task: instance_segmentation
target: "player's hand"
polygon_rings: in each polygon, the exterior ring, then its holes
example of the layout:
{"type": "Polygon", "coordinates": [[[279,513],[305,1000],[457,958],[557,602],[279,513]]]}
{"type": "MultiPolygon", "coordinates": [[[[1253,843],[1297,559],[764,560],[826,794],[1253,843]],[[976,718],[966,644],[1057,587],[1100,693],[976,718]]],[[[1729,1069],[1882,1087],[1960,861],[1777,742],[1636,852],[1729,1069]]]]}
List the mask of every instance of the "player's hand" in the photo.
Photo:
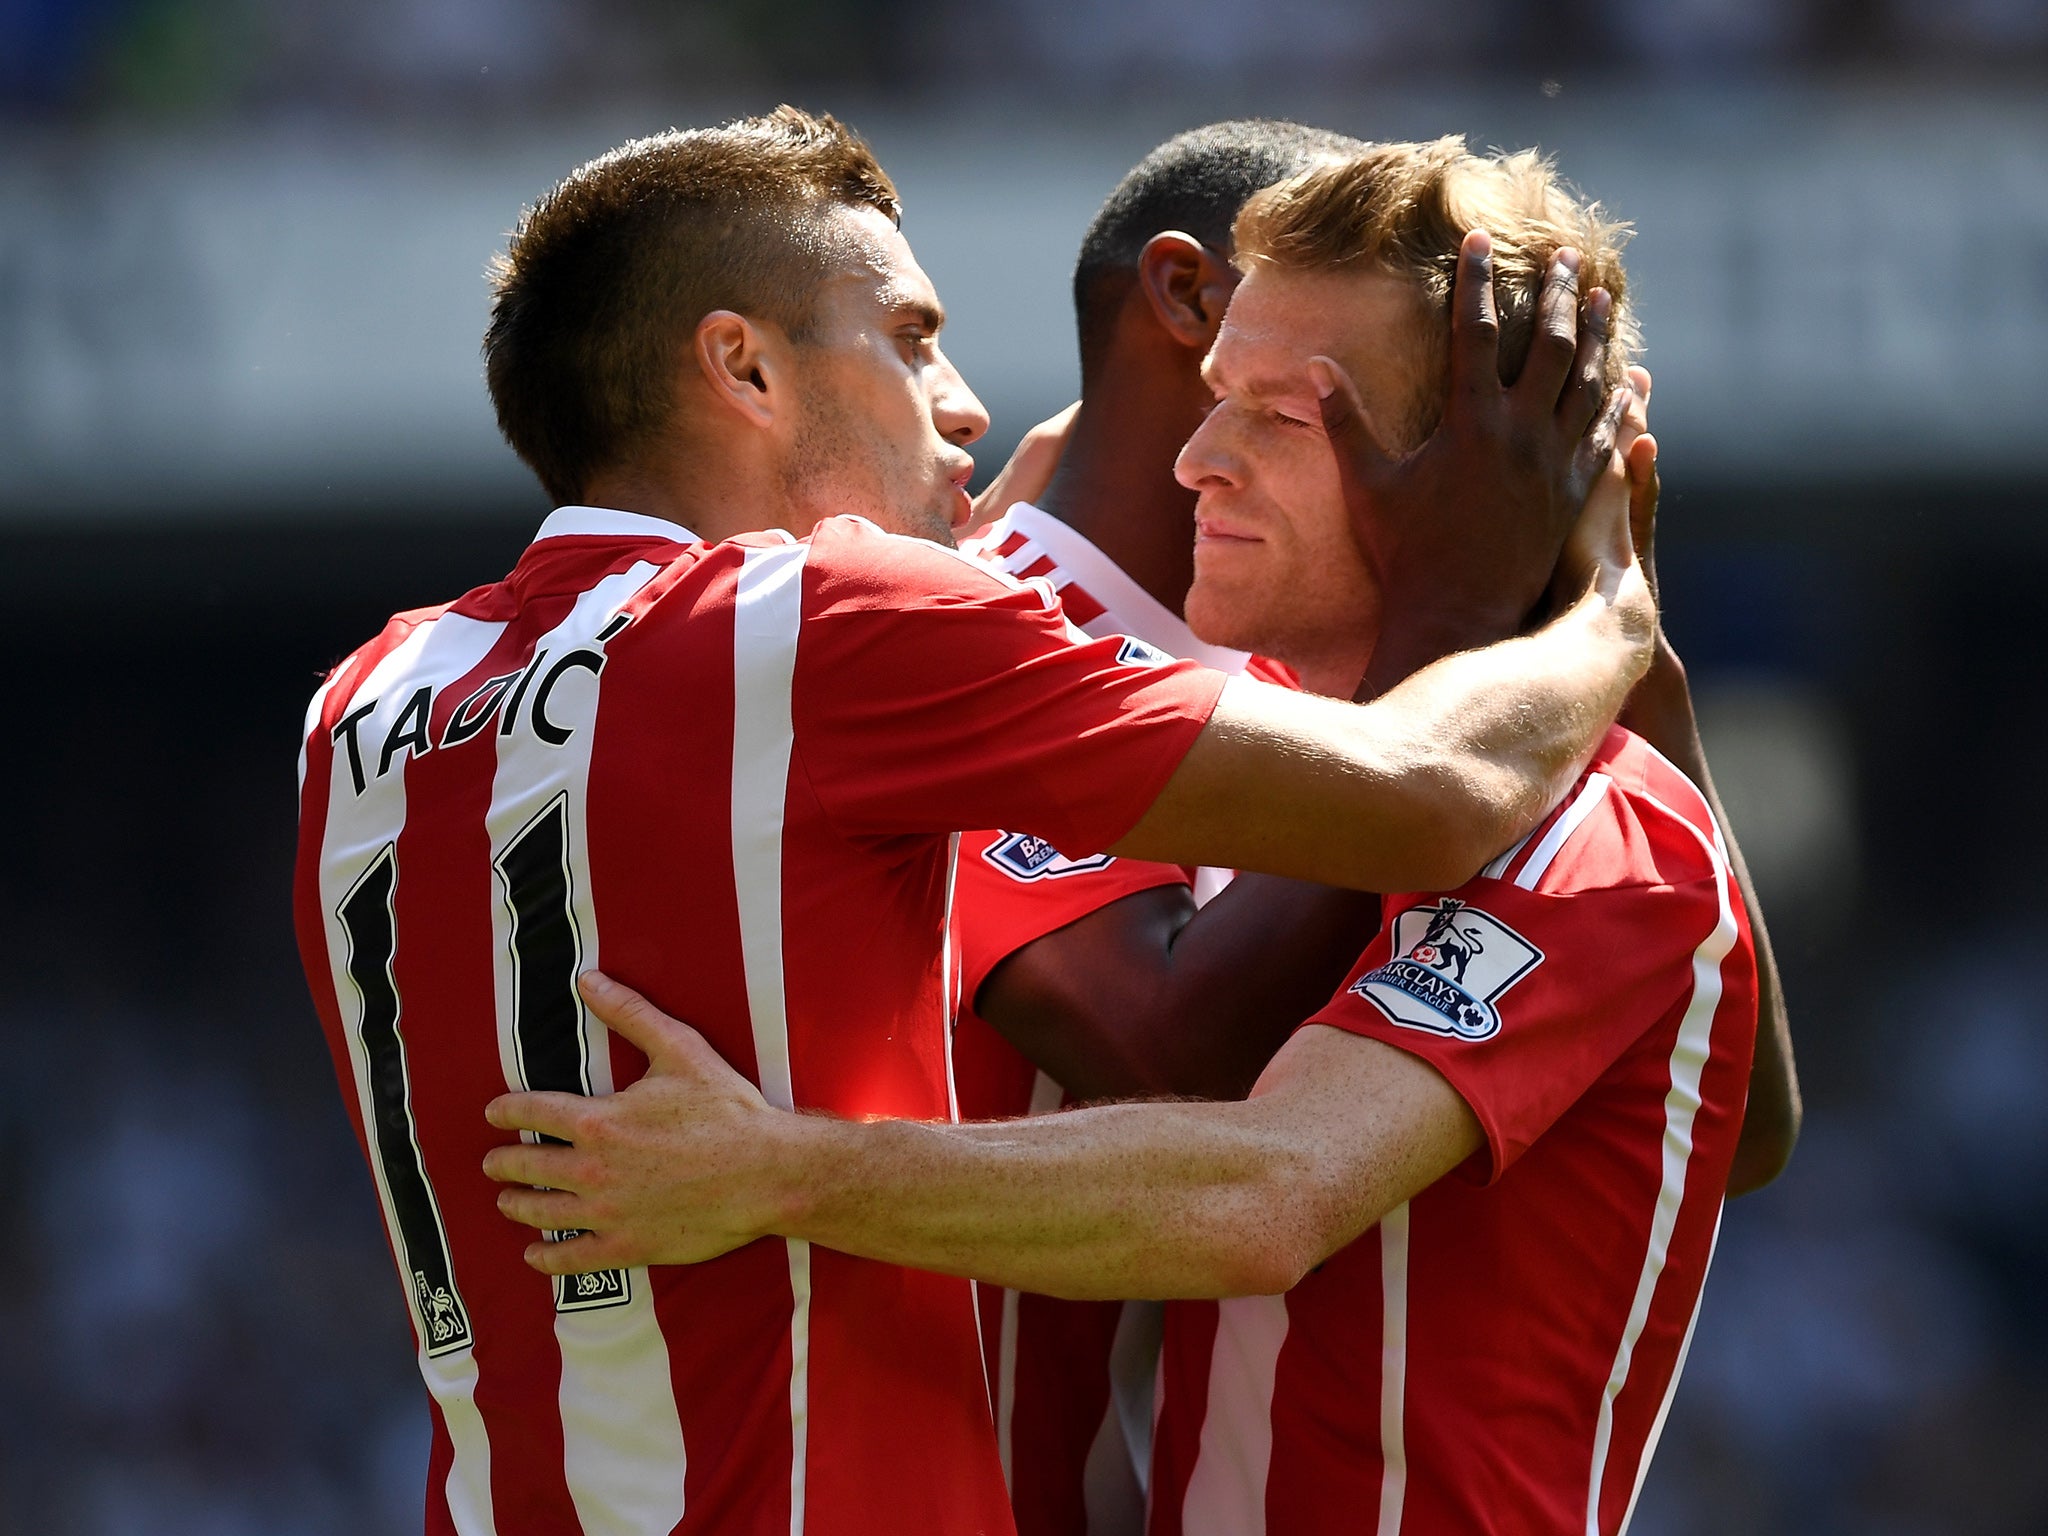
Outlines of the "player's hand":
{"type": "Polygon", "coordinates": [[[1654,656],[1648,671],[1631,695],[1619,721],[1672,755],[1670,742],[1689,740],[1695,729],[1688,677],[1661,621],[1661,599],[1654,545],[1661,488],[1656,440],[1648,434],[1647,408],[1653,384],[1648,370],[1633,366],[1628,373],[1636,401],[1624,416],[1616,455],[1625,463],[1628,489],[1630,537],[1649,592],[1659,611],[1654,656]]]}
{"type": "Polygon", "coordinates": [[[1490,237],[1475,229],[1461,247],[1453,294],[1448,390],[1444,415],[1433,435],[1412,453],[1391,453],[1373,428],[1352,381],[1331,358],[1313,358],[1309,369],[1336,458],[1355,537],[1378,582],[1385,606],[1369,684],[1382,690],[1441,654],[1500,639],[1520,629],[1552,580],[1562,543],[1611,455],[1627,391],[1600,407],[1612,303],[1605,290],[1593,290],[1580,313],[1577,251],[1560,250],[1546,281],[1528,359],[1514,385],[1501,384],[1490,237]]]}
{"type": "Polygon", "coordinates": [[[1629,515],[1631,539],[1652,595],[1662,609],[1654,551],[1654,540],[1661,485],[1657,464],[1658,446],[1649,433],[1647,412],[1652,388],[1651,374],[1642,366],[1632,366],[1627,372],[1633,399],[1623,416],[1617,442],[1617,454],[1624,460],[1629,486],[1629,515]]]}
{"type": "Polygon", "coordinates": [[[509,1093],[490,1102],[485,1115],[499,1129],[540,1133],[560,1144],[522,1142],[495,1148],[484,1159],[484,1173],[502,1184],[498,1208],[513,1220],[549,1232],[576,1233],[563,1241],[538,1241],[526,1249],[527,1264],[547,1274],[566,1274],[660,1263],[694,1263],[718,1256],[763,1235],[774,1205],[764,1194],[772,1168],[776,1121],[797,1119],[772,1110],[753,1086],[730,1068],[697,1031],[663,1013],[633,990],[592,971],[579,978],[579,989],[593,1014],[649,1057],[647,1075],[619,1093],[593,1097],[551,1092],[509,1093]]]}
{"type": "Polygon", "coordinates": [[[1626,394],[1627,407],[1618,426],[1617,445],[1565,540],[1545,606],[1559,613],[1592,595],[1611,618],[1628,654],[1628,664],[1639,681],[1651,665],[1659,634],[1656,599],[1650,575],[1639,555],[1635,535],[1654,521],[1656,442],[1647,432],[1647,372],[1636,368],[1631,375],[1640,375],[1644,393],[1637,395],[1634,377],[1626,394]]]}
{"type": "Polygon", "coordinates": [[[988,486],[974,499],[968,527],[960,532],[963,537],[1000,517],[1018,502],[1036,502],[1049,484],[1059,464],[1081,403],[1077,402],[1028,430],[1012,455],[988,486]]]}

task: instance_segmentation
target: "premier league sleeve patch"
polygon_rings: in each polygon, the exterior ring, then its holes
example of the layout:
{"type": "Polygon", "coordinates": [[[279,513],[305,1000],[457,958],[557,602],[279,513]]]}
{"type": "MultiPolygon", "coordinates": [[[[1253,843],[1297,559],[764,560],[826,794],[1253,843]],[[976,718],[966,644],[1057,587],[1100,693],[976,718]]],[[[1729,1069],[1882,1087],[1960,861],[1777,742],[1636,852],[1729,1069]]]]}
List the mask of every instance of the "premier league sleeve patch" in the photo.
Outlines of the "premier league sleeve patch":
{"type": "Polygon", "coordinates": [[[1408,908],[1394,919],[1392,935],[1395,958],[1354,982],[1348,990],[1374,1004],[1396,1024],[1460,1040],[1479,1041],[1497,1034],[1501,1026],[1498,1000],[1545,959],[1542,951],[1490,914],[1459,900],[1446,898],[1408,908]]]}
{"type": "Polygon", "coordinates": [[[1114,862],[1114,855],[1100,854],[1070,860],[1042,838],[1023,833],[1005,833],[982,852],[983,859],[1010,878],[1027,883],[1073,875],[1103,868],[1114,862]]]}
{"type": "Polygon", "coordinates": [[[1119,664],[1148,667],[1159,667],[1171,664],[1174,659],[1170,654],[1140,639],[1127,636],[1122,638],[1116,659],[1119,664]]]}

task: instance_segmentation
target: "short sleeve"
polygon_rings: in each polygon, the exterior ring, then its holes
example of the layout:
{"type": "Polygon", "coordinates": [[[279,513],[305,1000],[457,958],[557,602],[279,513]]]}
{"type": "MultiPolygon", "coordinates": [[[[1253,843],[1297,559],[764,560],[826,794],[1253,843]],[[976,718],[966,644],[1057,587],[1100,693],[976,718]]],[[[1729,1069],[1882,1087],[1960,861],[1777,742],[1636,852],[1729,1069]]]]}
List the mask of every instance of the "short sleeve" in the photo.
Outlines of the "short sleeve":
{"type": "Polygon", "coordinates": [[[983,981],[998,964],[1024,947],[1079,920],[1124,897],[1166,885],[1189,885],[1189,872],[1180,866],[1096,854],[1070,859],[1033,834],[986,830],[962,835],[955,893],[963,1003],[971,1009],[983,981]]]}
{"type": "Polygon", "coordinates": [[[820,806],[845,835],[874,837],[1001,825],[1036,835],[1069,856],[1091,855],[1124,835],[1148,809],[1210,717],[1224,676],[1119,636],[1092,641],[1070,626],[1045,588],[1019,582],[951,549],[882,533],[859,520],[839,517],[819,526],[806,564],[803,629],[791,690],[797,762],[820,806]]]}
{"type": "Polygon", "coordinates": [[[1632,884],[1562,892],[1527,890],[1510,881],[1480,878],[1450,896],[1420,898],[1394,912],[1338,996],[1310,1021],[1381,1040],[1421,1057],[1437,1068],[1472,1108],[1487,1137],[1491,1178],[1498,1178],[1640,1038],[1691,995],[1697,956],[1710,949],[1726,920],[1717,879],[1710,876],[1677,884],[1632,884]]]}

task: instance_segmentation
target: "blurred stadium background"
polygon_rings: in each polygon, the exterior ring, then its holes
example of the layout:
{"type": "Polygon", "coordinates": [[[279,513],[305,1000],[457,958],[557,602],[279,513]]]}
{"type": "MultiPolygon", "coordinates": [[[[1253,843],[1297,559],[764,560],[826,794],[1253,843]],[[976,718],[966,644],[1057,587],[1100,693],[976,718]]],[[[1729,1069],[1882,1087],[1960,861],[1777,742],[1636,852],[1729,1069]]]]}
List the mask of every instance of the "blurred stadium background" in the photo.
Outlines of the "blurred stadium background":
{"type": "Polygon", "coordinates": [[[1168,132],[1228,115],[1281,114],[1376,138],[1439,135],[1554,150],[1573,179],[1640,227],[1631,262],[1646,323],[1667,489],[1663,554],[1670,625],[1697,681],[1711,749],[1780,942],[1809,1098],[1805,1143],[1780,1184],[1730,1208],[1690,1367],[1635,1527],[1644,1536],[2048,1531],[2048,1340],[2037,1295],[2048,1266],[2048,819],[2040,807],[2048,681],[2039,623],[2048,580],[2048,5],[2041,0],[1266,0],[983,0],[714,0],[0,0],[0,613],[14,850],[0,884],[0,1152],[14,1256],[0,1272],[0,1530],[163,1536],[417,1531],[427,1429],[398,1296],[292,951],[288,914],[293,736],[318,672],[395,609],[446,598],[503,570],[545,508],[493,431],[478,362],[486,262],[524,201],[577,161],[632,134],[798,100],[865,129],[907,194],[907,230],[954,312],[947,343],[996,415],[983,470],[1075,389],[1065,282],[1081,228],[1118,174],[1168,132]]]}

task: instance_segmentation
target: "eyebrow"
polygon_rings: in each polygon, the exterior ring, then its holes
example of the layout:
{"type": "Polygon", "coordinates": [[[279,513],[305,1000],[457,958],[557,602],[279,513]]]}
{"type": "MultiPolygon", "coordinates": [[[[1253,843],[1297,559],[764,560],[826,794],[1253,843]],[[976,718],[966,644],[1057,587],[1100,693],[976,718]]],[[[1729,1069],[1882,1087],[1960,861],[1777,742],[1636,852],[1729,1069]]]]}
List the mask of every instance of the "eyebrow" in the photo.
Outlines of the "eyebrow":
{"type": "Polygon", "coordinates": [[[899,289],[886,294],[887,302],[894,313],[916,319],[924,328],[936,334],[943,328],[946,316],[943,306],[935,299],[927,299],[899,289]]]}
{"type": "Polygon", "coordinates": [[[1232,392],[1262,401],[1313,392],[1305,371],[1296,379],[1268,370],[1259,370],[1236,376],[1230,385],[1226,385],[1220,380],[1211,355],[1204,358],[1200,371],[1203,381],[1215,392],[1232,392]]]}

